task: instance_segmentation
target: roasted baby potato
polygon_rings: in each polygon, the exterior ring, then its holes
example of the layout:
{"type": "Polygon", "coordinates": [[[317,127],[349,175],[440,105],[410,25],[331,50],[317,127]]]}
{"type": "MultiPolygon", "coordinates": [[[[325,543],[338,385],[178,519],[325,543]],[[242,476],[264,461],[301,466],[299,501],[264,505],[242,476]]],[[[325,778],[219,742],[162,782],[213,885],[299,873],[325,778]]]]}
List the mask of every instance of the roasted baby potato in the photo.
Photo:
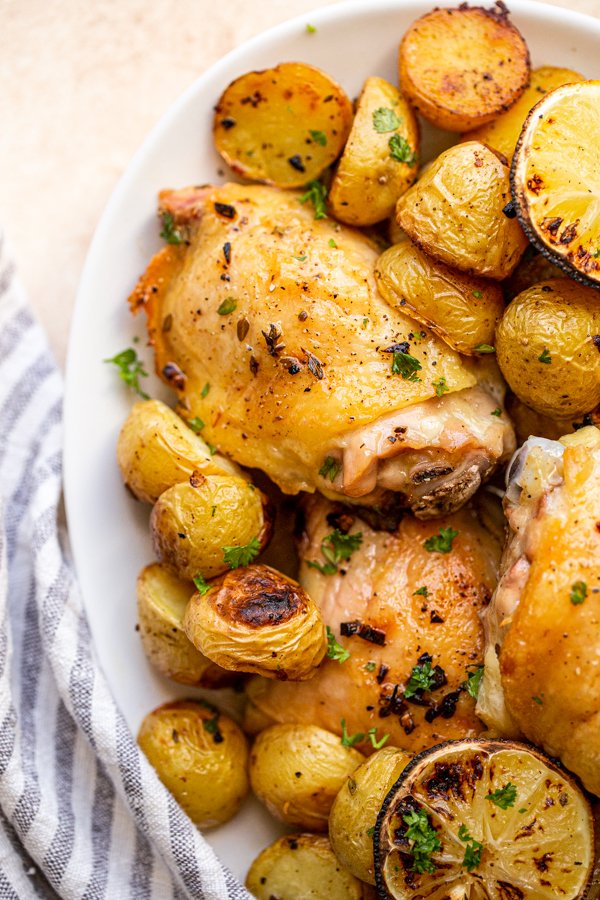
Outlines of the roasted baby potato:
{"type": "Polygon", "coordinates": [[[540,282],[556,278],[564,278],[564,272],[531,246],[526,249],[514,272],[503,284],[503,290],[506,301],[511,300],[525,290],[540,282]]]}
{"type": "Polygon", "coordinates": [[[462,354],[476,354],[478,346],[494,344],[495,328],[504,310],[502,290],[496,283],[453,270],[428,256],[407,238],[384,252],[378,259],[375,270],[379,291],[392,308],[396,308],[435,331],[448,344],[462,354]]]}
{"type": "Polygon", "coordinates": [[[344,782],[365,759],[358,750],[343,745],[339,736],[314,725],[280,724],[269,727],[258,735],[251,752],[250,761],[250,780],[253,791],[275,817],[290,825],[315,831],[326,831],[328,818],[332,803],[344,782]]]}
{"type": "Polygon", "coordinates": [[[472,129],[492,120],[515,103],[528,84],[530,71],[529,53],[524,39],[510,21],[506,7],[499,2],[495,8],[470,7],[464,3],[459,8],[436,9],[416,20],[403,37],[399,53],[399,76],[402,91],[422,115],[436,126],[454,132],[472,129]]]}
{"type": "Polygon", "coordinates": [[[342,786],[332,806],[329,821],[329,838],[338,860],[356,877],[371,884],[375,883],[372,831],[386,795],[410,760],[411,754],[393,747],[383,747],[358,767],[342,786]]]}
{"type": "Polygon", "coordinates": [[[242,176],[284,188],[300,187],[315,179],[338,158],[349,134],[353,113],[351,102],[342,88],[324,72],[308,64],[289,62],[266,70],[249,72],[235,80],[225,89],[216,106],[213,129],[216,148],[234,172],[242,176]]]}
{"type": "Polygon", "coordinates": [[[600,306],[598,292],[567,279],[552,279],[536,285],[518,295],[508,306],[496,334],[497,359],[504,377],[513,391],[522,402],[543,415],[556,418],[575,417],[591,411],[600,403],[600,306]]]}
{"type": "Polygon", "coordinates": [[[192,598],[185,613],[184,628],[190,640],[203,654],[227,670],[257,674],[270,678],[299,681],[312,677],[325,654],[327,646],[325,627],[317,606],[299,584],[276,570],[264,565],[251,565],[228,572],[215,582],[204,596],[197,594],[192,598]]]}
{"type": "Polygon", "coordinates": [[[511,199],[508,169],[492,150],[476,141],[454,145],[439,156],[417,182],[399,200],[397,206],[398,223],[415,243],[429,255],[451,267],[467,273],[502,280],[512,273],[528,243],[516,219],[504,211],[511,199]]]}
{"type": "MultiPolygon", "coordinates": [[[[511,392],[508,392],[506,400],[506,410],[514,426],[517,439],[518,447],[531,436],[543,437],[549,440],[557,440],[563,436],[574,431],[574,417],[560,418],[552,418],[544,415],[530,408],[511,392]]],[[[600,425],[600,417],[597,424],[600,425]]]]}
{"type": "Polygon", "coordinates": [[[206,474],[240,474],[238,467],[223,457],[217,455],[211,456],[208,446],[174,411],[158,400],[139,401],[134,405],[120,432],[117,447],[117,460],[125,485],[137,499],[153,504],[163,492],[175,484],[188,480],[195,470],[206,474]]]}
{"type": "Polygon", "coordinates": [[[371,76],[365,83],[357,103],[356,113],[350,134],[330,187],[328,201],[332,213],[340,221],[351,225],[366,226],[383,220],[391,214],[399,197],[414,181],[417,175],[419,136],[418,124],[412,110],[397,88],[382,78],[371,76]]]}
{"type": "Polygon", "coordinates": [[[521,131],[529,112],[545,93],[563,84],[585,80],[583,76],[573,70],[551,66],[544,66],[531,72],[530,83],[521,96],[511,108],[487,124],[467,133],[462,136],[462,140],[476,140],[489,146],[504,155],[510,163],[521,131]]]}
{"type": "Polygon", "coordinates": [[[371,887],[362,883],[342,867],[334,854],[328,839],[324,835],[302,834],[290,834],[278,839],[261,852],[252,864],[246,878],[246,887],[257,900],[345,900],[373,900],[375,893],[371,887]]]}
{"type": "Polygon", "coordinates": [[[193,584],[178,578],[160,564],[156,563],[144,567],[137,578],[137,606],[140,638],[148,660],[161,674],[179,683],[210,688],[216,688],[232,683],[233,675],[219,667],[197,650],[185,634],[182,622],[186,607],[195,590],[193,584]]]}
{"type": "Polygon", "coordinates": [[[162,493],[153,508],[150,519],[153,547],[159,561],[181,578],[189,580],[200,574],[209,579],[237,565],[236,558],[241,556],[251,561],[268,543],[271,530],[271,518],[266,498],[255,486],[238,477],[226,475],[208,475],[193,474],[189,482],[175,485],[162,493]]]}
{"type": "Polygon", "coordinates": [[[244,735],[232,719],[204,701],[183,700],[162,705],[144,718],[138,734],[138,743],[162,782],[197,826],[204,829],[222,824],[230,819],[239,809],[248,791],[247,763],[248,749],[244,735]]]}

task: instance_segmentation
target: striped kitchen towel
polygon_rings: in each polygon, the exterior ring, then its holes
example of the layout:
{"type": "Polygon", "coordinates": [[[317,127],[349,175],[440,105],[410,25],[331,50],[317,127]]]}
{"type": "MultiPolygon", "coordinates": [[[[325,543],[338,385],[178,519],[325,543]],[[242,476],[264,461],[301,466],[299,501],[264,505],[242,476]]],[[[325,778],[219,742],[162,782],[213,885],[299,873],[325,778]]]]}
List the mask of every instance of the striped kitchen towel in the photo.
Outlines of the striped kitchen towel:
{"type": "Polygon", "coordinates": [[[247,900],[251,896],[219,862],[212,850],[159,781],[140,752],[111,695],[95,657],[82,602],[59,526],[62,454],[62,382],[42,332],[31,313],[0,234],[0,899],[44,897],[161,900],[192,898],[247,900]]]}

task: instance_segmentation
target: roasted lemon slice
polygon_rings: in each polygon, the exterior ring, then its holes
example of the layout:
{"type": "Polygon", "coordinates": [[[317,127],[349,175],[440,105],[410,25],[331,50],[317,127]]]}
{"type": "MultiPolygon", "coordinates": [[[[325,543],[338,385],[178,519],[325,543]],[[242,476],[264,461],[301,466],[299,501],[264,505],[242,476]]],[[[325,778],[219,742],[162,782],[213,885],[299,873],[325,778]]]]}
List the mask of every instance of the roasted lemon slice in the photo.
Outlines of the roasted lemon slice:
{"type": "Polygon", "coordinates": [[[594,839],[592,814],[588,802],[572,778],[537,749],[511,741],[472,739],[445,743],[423,752],[410,763],[386,797],[377,821],[374,840],[377,885],[381,895],[394,898],[423,898],[461,900],[468,898],[503,900],[528,900],[559,897],[565,900],[581,897],[592,871],[594,839]]]}
{"type": "Polygon", "coordinates": [[[600,285],[600,127],[600,80],[565,84],[548,93],[531,111],[525,123],[514,155],[511,175],[513,195],[521,224],[532,242],[550,259],[573,277],[596,286],[600,285]]]}

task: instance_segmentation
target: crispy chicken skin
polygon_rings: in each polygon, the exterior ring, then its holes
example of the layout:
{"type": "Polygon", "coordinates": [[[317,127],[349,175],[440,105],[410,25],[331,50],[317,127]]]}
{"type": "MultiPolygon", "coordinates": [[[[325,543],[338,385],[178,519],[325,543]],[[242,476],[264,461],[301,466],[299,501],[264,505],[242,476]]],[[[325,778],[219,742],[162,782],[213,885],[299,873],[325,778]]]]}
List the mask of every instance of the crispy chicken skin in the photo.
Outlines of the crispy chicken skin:
{"type": "Polygon", "coordinates": [[[288,494],[318,489],[333,498],[344,497],[363,504],[380,504],[386,492],[395,492],[421,516],[437,515],[462,505],[497,464],[515,448],[512,428],[507,417],[490,415],[503,399],[503,385],[493,362],[466,359],[416,323],[389,307],[378,293],[373,273],[378,250],[364,234],[326,219],[316,220],[311,205],[299,203],[299,194],[263,186],[228,185],[161,193],[161,211],[169,213],[184,240],[178,245],[168,245],[155,256],[130,298],[132,310],[146,309],[150,340],[155,349],[157,373],[178,393],[179,410],[185,418],[199,417],[205,424],[203,436],[240,464],[260,468],[288,494]],[[419,372],[392,373],[393,347],[419,360],[419,372]]]}
{"type": "Polygon", "coordinates": [[[478,712],[495,732],[513,737],[521,734],[561,759],[565,766],[579,776],[587,789],[600,796],[600,430],[589,426],[556,442],[532,437],[517,454],[511,466],[505,507],[512,534],[502,562],[502,576],[486,617],[486,668],[478,703],[478,712]]]}
{"type": "Polygon", "coordinates": [[[348,734],[377,729],[377,739],[389,733],[389,743],[414,752],[448,739],[477,735],[483,727],[475,714],[475,701],[460,686],[466,681],[469,669],[481,664],[483,656],[483,631],[479,615],[494,591],[501,546],[490,530],[482,526],[471,507],[435,522],[424,522],[406,514],[395,533],[372,530],[365,522],[321,497],[310,497],[305,504],[305,524],[301,544],[301,583],[319,606],[324,620],[350,657],[342,663],[327,657],[309,685],[255,679],[248,687],[250,699],[248,720],[264,726],[268,721],[311,723],[341,734],[341,720],[345,718],[348,734]],[[348,561],[338,564],[338,573],[326,575],[308,565],[307,561],[324,563],[320,543],[336,527],[362,533],[362,542],[348,561]],[[402,699],[414,667],[425,654],[431,655],[430,667],[440,666],[446,681],[422,696],[402,699]],[[424,542],[441,528],[453,528],[458,533],[448,554],[425,550],[424,542]],[[361,622],[365,636],[342,636],[341,623],[361,622]],[[384,638],[385,646],[372,642],[384,638]]]}

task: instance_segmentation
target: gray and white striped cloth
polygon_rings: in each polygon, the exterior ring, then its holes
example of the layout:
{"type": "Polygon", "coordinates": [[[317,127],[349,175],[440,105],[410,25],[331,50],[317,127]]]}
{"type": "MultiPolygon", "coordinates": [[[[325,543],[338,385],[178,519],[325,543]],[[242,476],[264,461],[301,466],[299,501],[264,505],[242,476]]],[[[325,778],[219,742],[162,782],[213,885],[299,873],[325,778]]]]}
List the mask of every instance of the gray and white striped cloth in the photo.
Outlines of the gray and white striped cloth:
{"type": "Polygon", "coordinates": [[[45,897],[162,900],[189,898],[248,900],[250,895],[219,862],[212,850],[162,785],[140,752],[110,692],[95,657],[78,587],[59,529],[62,453],[62,382],[42,331],[31,313],[0,234],[0,899],[45,897]]]}

